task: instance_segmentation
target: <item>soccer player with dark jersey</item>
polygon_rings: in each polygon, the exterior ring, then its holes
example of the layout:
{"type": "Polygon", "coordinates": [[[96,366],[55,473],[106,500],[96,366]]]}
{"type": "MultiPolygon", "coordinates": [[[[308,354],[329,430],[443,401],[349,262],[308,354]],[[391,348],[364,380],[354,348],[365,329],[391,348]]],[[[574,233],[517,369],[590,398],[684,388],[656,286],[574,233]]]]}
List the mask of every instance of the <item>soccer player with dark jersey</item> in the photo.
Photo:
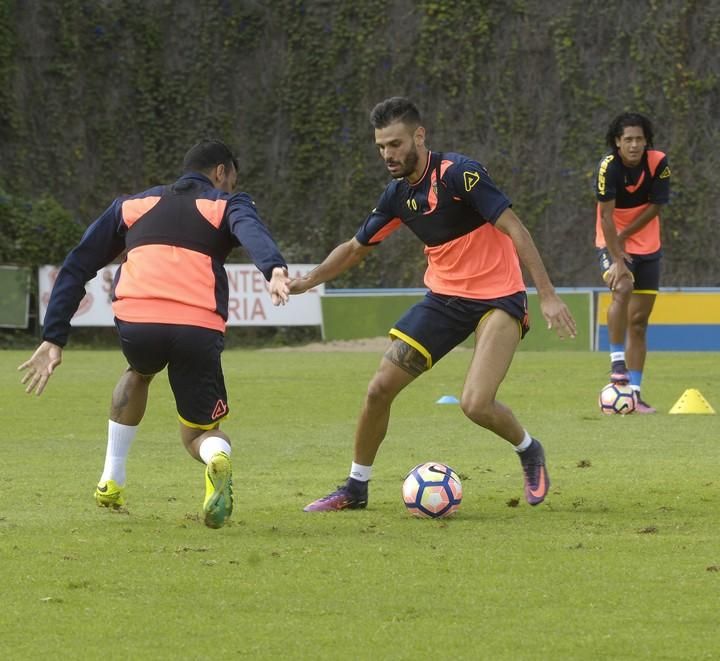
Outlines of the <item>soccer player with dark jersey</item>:
{"type": "Polygon", "coordinates": [[[636,411],[644,414],[657,412],[641,398],[641,385],[647,350],[647,327],[659,287],[662,251],[659,213],[662,205],[669,203],[670,173],[666,154],[653,148],[653,128],[649,119],[637,113],[623,113],[616,117],[609,126],[605,140],[611,152],[601,160],[597,174],[595,191],[597,200],[596,242],[602,277],[613,294],[607,315],[611,365],[611,382],[630,384],[637,396],[636,411]]]}
{"type": "Polygon", "coordinates": [[[562,335],[575,336],[575,321],[554,289],[529,232],[512,211],[509,199],[497,188],[481,164],[461,154],[430,151],[425,144],[425,132],[417,106],[404,97],[393,97],[378,104],[370,114],[378,150],[393,180],[354,237],[336,247],[314,271],[291,282],[290,291],[298,294],[330,280],[360,262],[371,250],[404,224],[424,243],[428,264],[424,281],[430,290],[422,301],[410,308],[390,331],[391,343],[369,385],[356,430],[353,460],[347,482],[332,493],[305,506],[307,512],[365,508],[368,497],[368,483],[375,457],[388,428],[391,404],[400,391],[473,333],[475,337],[475,348],[462,393],[461,408],[468,419],[507,440],[518,453],[523,471],[525,497],[532,506],[544,501],[550,484],[542,445],[525,430],[508,407],[494,399],[520,341],[528,329],[527,300],[519,262],[524,264],[536,285],[545,321],[562,335]]]}
{"type": "Polygon", "coordinates": [[[237,181],[237,163],[230,149],[221,141],[203,140],[188,150],[183,163],[184,174],[174,183],[116,199],[87,230],[78,245],[69,253],[54,284],[44,321],[43,341],[31,358],[18,368],[27,371],[22,379],[27,391],[40,395],[62,358],[62,350],[68,340],[71,319],[85,293],[84,286],[102,268],[125,252],[112,286],[112,304],[122,349],[129,366],[113,390],[104,470],[94,495],[98,506],[120,509],[125,503],[126,460],[146,408],[149,385],[155,374],[167,367],[180,423],[180,436],[190,456],[206,464],[204,512],[206,526],[221,528],[230,516],[233,506],[230,438],[218,427],[229,411],[221,363],[229,295],[227,274],[223,266],[231,248],[242,245],[269,283],[272,302],[277,306],[288,301],[290,279],[283,257],[247,194],[233,191],[237,181]]]}

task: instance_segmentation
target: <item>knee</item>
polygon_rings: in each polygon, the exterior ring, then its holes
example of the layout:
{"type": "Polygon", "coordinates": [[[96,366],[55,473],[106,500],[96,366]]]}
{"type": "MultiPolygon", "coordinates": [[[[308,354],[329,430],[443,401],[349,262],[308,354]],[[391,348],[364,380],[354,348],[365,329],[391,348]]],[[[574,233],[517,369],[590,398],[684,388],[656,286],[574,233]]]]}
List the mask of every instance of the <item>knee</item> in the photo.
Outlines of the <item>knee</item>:
{"type": "Polygon", "coordinates": [[[481,394],[473,393],[463,393],[460,404],[462,412],[471,420],[480,426],[487,427],[492,418],[493,412],[493,399],[481,394]]]}
{"type": "Polygon", "coordinates": [[[127,379],[131,385],[135,386],[148,385],[153,379],[154,375],[145,375],[138,372],[131,368],[128,368],[126,372],[127,379]]]}
{"type": "Polygon", "coordinates": [[[629,278],[621,278],[613,290],[613,298],[618,300],[623,303],[627,303],[629,300],[634,288],[633,281],[629,278]]]}
{"type": "Polygon", "coordinates": [[[389,405],[393,400],[397,393],[385,379],[374,377],[369,384],[366,395],[366,400],[369,405],[389,405]]]}

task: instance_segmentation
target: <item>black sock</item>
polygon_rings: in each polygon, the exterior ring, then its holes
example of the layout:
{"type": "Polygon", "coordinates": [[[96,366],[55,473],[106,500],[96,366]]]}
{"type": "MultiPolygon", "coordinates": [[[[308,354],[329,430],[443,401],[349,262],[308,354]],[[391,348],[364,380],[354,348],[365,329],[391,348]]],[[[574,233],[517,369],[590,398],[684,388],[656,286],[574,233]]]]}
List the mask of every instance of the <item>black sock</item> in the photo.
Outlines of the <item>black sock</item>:
{"type": "Polygon", "coordinates": [[[346,484],[348,490],[352,493],[360,495],[366,495],[368,488],[368,481],[361,481],[351,477],[348,477],[346,484]]]}

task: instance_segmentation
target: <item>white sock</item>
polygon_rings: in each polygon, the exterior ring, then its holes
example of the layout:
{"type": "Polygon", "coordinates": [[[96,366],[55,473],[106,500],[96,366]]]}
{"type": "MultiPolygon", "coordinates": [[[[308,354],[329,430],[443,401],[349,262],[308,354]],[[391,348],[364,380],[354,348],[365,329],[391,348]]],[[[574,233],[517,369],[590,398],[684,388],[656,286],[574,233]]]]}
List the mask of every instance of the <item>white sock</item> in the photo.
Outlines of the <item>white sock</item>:
{"type": "Polygon", "coordinates": [[[524,435],[523,439],[520,444],[514,447],[516,452],[521,453],[528,449],[532,442],[532,438],[525,429],[524,431],[524,435]]]}
{"type": "Polygon", "coordinates": [[[350,476],[354,479],[359,481],[366,482],[370,480],[372,470],[372,466],[366,466],[362,465],[352,462],[350,472],[350,476]]]}
{"type": "Polygon", "coordinates": [[[222,452],[229,456],[231,455],[231,447],[227,441],[222,438],[212,436],[204,439],[199,448],[199,454],[204,463],[208,464],[211,458],[217,453],[222,452]]]}
{"type": "Polygon", "coordinates": [[[126,464],[128,455],[133,441],[138,430],[138,426],[129,426],[109,420],[108,427],[108,440],[104,467],[100,482],[104,482],[108,480],[113,480],[120,486],[124,486],[126,479],[126,464]]]}

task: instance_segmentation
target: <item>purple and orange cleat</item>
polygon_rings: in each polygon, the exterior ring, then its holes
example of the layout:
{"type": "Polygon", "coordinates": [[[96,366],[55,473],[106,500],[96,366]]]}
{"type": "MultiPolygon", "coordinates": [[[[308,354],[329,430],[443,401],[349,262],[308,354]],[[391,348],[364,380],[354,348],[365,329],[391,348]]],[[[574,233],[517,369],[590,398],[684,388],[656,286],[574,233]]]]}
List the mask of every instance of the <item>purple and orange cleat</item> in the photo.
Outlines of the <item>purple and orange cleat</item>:
{"type": "Polygon", "coordinates": [[[367,487],[367,483],[363,483],[353,479],[349,478],[346,484],[338,487],[335,491],[326,496],[312,502],[303,508],[305,512],[312,512],[335,511],[346,509],[364,509],[367,505],[368,498],[367,487]]]}
{"type": "Polygon", "coordinates": [[[654,414],[658,410],[645,402],[640,398],[640,392],[636,390],[636,399],[635,412],[641,414],[654,414]]]}
{"type": "Polygon", "coordinates": [[[551,483],[545,464],[545,459],[543,447],[538,440],[533,438],[532,442],[528,449],[518,454],[522,465],[524,480],[524,486],[525,496],[528,503],[533,506],[540,504],[545,498],[551,483]]]}

